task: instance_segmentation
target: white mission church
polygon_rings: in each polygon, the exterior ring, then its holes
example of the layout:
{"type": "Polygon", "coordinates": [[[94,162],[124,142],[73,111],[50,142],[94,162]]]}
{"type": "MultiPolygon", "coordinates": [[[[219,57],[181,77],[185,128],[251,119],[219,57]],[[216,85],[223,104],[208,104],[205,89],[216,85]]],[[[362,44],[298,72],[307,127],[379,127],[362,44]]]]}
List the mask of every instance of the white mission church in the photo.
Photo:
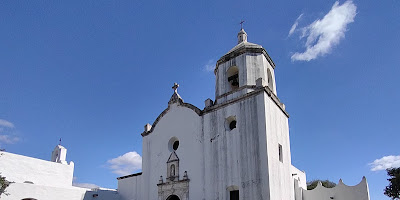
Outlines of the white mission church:
{"type": "Polygon", "coordinates": [[[66,149],[58,144],[53,152],[51,162],[1,151],[0,162],[0,173],[14,183],[7,188],[9,195],[2,194],[1,199],[10,200],[212,200],[370,200],[368,186],[365,176],[357,186],[345,186],[341,180],[335,188],[326,188],[319,184],[314,190],[306,190],[306,173],[294,167],[291,163],[291,157],[288,119],[289,115],[285,109],[285,105],[278,99],[275,82],[275,64],[262,46],[248,42],[246,33],[242,28],[238,34],[238,44],[218,60],[214,72],[216,76],[215,100],[207,99],[203,110],[183,101],[177,90],[179,85],[175,84],[173,94],[166,109],[159,115],[152,125],[147,124],[143,133],[142,172],[118,177],[118,190],[96,189],[85,189],[72,186],[74,163],[66,163],[66,149]]]}

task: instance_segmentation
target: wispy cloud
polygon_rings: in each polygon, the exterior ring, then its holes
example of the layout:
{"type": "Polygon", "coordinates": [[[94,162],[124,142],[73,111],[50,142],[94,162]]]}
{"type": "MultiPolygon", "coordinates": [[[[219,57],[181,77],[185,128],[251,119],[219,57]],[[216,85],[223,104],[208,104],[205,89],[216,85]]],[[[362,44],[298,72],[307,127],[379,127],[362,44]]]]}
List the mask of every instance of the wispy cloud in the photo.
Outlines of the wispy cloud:
{"type": "Polygon", "coordinates": [[[391,155],[389,156],[385,156],[379,159],[377,159],[371,163],[368,164],[371,166],[371,171],[376,171],[385,170],[389,168],[395,168],[400,167],[400,154],[399,156],[395,156],[391,155]]]}
{"type": "Polygon", "coordinates": [[[78,187],[91,189],[96,188],[100,188],[99,186],[94,184],[88,183],[79,183],[73,182],[73,184],[71,185],[78,187]]]}
{"type": "Polygon", "coordinates": [[[19,137],[7,135],[0,135],[0,143],[11,144],[13,144],[19,141],[20,140],[19,137]]]}
{"type": "Polygon", "coordinates": [[[13,128],[15,127],[14,124],[6,120],[2,119],[0,119],[0,127],[13,128]]]}
{"type": "Polygon", "coordinates": [[[111,159],[107,161],[108,165],[108,166],[112,171],[114,173],[121,176],[126,175],[133,173],[133,172],[141,169],[142,165],[142,158],[137,152],[133,151],[134,152],[128,152],[123,155],[116,158],[111,159]]]}
{"type": "Polygon", "coordinates": [[[78,187],[86,188],[91,189],[96,188],[100,188],[100,186],[96,185],[97,184],[87,183],[82,183],[76,182],[77,178],[78,177],[73,177],[73,181],[72,185],[78,187]]]}
{"type": "Polygon", "coordinates": [[[214,71],[215,67],[215,61],[214,59],[210,59],[204,66],[204,70],[208,72],[210,72],[214,71]]]}
{"type": "MultiPolygon", "coordinates": [[[[306,50],[303,52],[298,52],[294,53],[291,57],[292,61],[309,61],[315,59],[320,56],[322,56],[330,52],[333,47],[339,44],[340,40],[344,38],[347,30],[347,25],[353,22],[356,15],[356,11],[357,7],[351,0],[349,0],[344,3],[340,6],[338,1],[335,2],[331,9],[322,19],[318,19],[306,27],[302,28],[302,34],[300,38],[301,39],[306,37],[307,39],[305,44],[306,50]]],[[[297,25],[296,27],[291,29],[296,29],[297,25]]]]}
{"type": "Polygon", "coordinates": [[[3,144],[13,144],[19,141],[20,139],[20,138],[14,135],[13,136],[14,128],[15,128],[14,124],[6,120],[2,119],[0,119],[0,145],[3,144]]]}
{"type": "Polygon", "coordinates": [[[289,32],[288,36],[291,36],[293,34],[297,27],[300,19],[302,18],[303,14],[301,14],[296,20],[292,26],[289,32]]]}

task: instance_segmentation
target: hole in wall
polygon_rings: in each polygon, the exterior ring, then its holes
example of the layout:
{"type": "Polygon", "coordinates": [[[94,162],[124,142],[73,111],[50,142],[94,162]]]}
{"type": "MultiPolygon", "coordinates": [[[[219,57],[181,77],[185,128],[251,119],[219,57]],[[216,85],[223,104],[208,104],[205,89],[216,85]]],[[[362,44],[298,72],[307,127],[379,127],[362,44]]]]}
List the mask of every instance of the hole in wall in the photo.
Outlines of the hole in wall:
{"type": "Polygon", "coordinates": [[[236,118],[235,116],[231,116],[227,118],[226,119],[225,127],[227,131],[230,131],[237,128],[237,123],[236,118]]]}
{"type": "Polygon", "coordinates": [[[174,137],[171,138],[168,143],[168,148],[172,153],[172,151],[176,151],[179,147],[180,142],[178,138],[174,136],[174,137]]]}

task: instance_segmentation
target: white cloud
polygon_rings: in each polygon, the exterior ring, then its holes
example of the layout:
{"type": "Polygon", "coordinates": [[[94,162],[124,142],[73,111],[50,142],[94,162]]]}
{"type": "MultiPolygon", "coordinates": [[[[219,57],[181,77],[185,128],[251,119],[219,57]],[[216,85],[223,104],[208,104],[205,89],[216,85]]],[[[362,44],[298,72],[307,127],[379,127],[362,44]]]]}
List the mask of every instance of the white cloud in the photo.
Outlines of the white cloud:
{"type": "Polygon", "coordinates": [[[13,144],[19,141],[20,139],[19,137],[7,135],[0,135],[0,143],[13,144]]]}
{"type": "Polygon", "coordinates": [[[91,189],[95,188],[99,188],[101,187],[95,184],[89,183],[82,183],[76,182],[78,178],[74,176],[73,178],[73,182],[72,185],[78,187],[91,189]]]}
{"type": "Polygon", "coordinates": [[[14,124],[6,120],[2,119],[0,119],[0,146],[2,143],[9,144],[13,144],[19,141],[20,139],[19,137],[13,136],[14,128],[15,128],[14,124]],[[11,132],[11,136],[10,134],[11,132]]]}
{"type": "Polygon", "coordinates": [[[288,36],[291,36],[294,32],[296,29],[298,25],[299,20],[300,20],[303,15],[302,13],[296,20],[292,26],[289,32],[288,36]]]}
{"type": "Polygon", "coordinates": [[[215,63],[214,59],[210,59],[204,66],[204,70],[208,72],[210,72],[214,71],[215,67],[215,63]]]}
{"type": "Polygon", "coordinates": [[[333,47],[339,44],[340,40],[345,37],[345,33],[347,30],[347,25],[353,22],[356,15],[356,11],[357,7],[351,0],[349,0],[344,3],[340,6],[338,1],[335,2],[331,9],[322,19],[318,19],[306,27],[302,28],[302,34],[300,38],[307,38],[305,45],[306,49],[303,53],[298,52],[294,53],[291,57],[292,61],[296,61],[298,60],[305,61],[309,61],[315,59],[319,56],[322,56],[330,52],[333,47]]]}
{"type": "Polygon", "coordinates": [[[134,151],[135,152],[129,152],[124,154],[124,155],[108,160],[107,162],[109,165],[109,167],[112,171],[114,173],[122,176],[131,174],[135,171],[141,169],[142,165],[142,158],[138,153],[134,151]]]}
{"type": "Polygon", "coordinates": [[[0,126],[3,127],[10,128],[14,128],[14,124],[6,120],[0,119],[0,126]]]}
{"type": "Polygon", "coordinates": [[[88,183],[79,183],[73,182],[73,183],[72,185],[77,187],[86,188],[92,189],[95,188],[100,188],[100,187],[94,184],[88,183]]]}
{"type": "Polygon", "coordinates": [[[389,168],[395,168],[400,167],[400,154],[399,156],[395,156],[391,155],[389,156],[385,156],[379,159],[377,159],[373,162],[368,164],[371,166],[371,171],[376,171],[385,170],[389,168]]]}

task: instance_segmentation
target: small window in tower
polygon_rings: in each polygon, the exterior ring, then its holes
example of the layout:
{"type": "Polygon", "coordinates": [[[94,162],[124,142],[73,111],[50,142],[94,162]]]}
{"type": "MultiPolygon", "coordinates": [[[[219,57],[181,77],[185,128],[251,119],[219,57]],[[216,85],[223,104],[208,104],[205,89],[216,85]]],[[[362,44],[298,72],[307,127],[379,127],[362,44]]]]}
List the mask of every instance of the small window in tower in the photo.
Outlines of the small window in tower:
{"type": "Polygon", "coordinates": [[[279,161],[282,162],[283,162],[283,156],[282,149],[282,145],[281,144],[277,144],[280,146],[278,146],[279,156],[279,161]]]}
{"type": "Polygon", "coordinates": [[[235,66],[233,66],[229,68],[227,72],[228,80],[228,81],[230,85],[232,90],[236,90],[235,89],[239,88],[239,71],[237,67],[235,66]]]}
{"type": "Polygon", "coordinates": [[[239,200],[239,190],[232,190],[234,191],[230,191],[230,200],[239,200]]]}
{"type": "Polygon", "coordinates": [[[232,130],[236,128],[236,120],[234,120],[230,122],[229,126],[230,130],[232,130]]]}
{"type": "Polygon", "coordinates": [[[236,116],[231,116],[227,118],[226,117],[225,127],[227,131],[230,131],[238,127],[237,126],[236,116]]]}

